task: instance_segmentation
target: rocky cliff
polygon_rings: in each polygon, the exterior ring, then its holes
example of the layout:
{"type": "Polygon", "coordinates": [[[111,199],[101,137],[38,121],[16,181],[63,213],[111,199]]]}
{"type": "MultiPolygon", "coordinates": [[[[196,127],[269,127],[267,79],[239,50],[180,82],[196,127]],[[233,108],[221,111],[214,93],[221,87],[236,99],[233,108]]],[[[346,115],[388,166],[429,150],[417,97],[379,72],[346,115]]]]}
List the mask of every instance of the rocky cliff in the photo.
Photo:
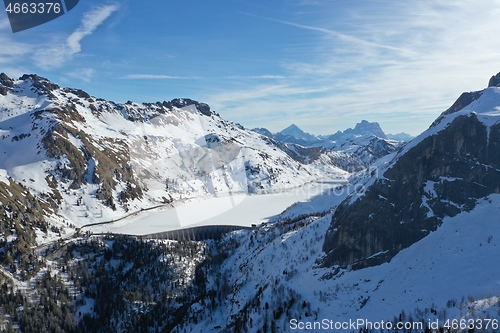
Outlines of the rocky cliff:
{"type": "Polygon", "coordinates": [[[407,146],[385,165],[374,171],[371,184],[361,196],[353,196],[340,205],[334,215],[323,246],[326,255],[323,261],[324,266],[334,266],[360,268],[389,261],[395,254],[426,236],[440,226],[444,217],[456,215],[461,212],[473,210],[479,199],[494,193],[500,193],[500,111],[500,89],[496,80],[499,74],[490,80],[489,87],[482,91],[463,94],[451,108],[446,111],[435,121],[431,127],[407,146]]]}

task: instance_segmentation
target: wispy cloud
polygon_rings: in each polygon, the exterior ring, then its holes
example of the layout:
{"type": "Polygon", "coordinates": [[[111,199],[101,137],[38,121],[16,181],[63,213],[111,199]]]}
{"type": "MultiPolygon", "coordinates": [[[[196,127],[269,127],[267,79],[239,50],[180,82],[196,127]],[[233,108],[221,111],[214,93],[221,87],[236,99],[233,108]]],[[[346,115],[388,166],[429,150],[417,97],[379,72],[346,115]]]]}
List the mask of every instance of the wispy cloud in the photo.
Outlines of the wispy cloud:
{"type": "Polygon", "coordinates": [[[7,16],[5,14],[5,18],[0,18],[0,62],[1,68],[0,72],[4,72],[12,77],[18,77],[27,71],[25,66],[18,63],[18,60],[30,54],[33,49],[32,45],[16,40],[13,36],[7,16]]]}
{"type": "Polygon", "coordinates": [[[7,19],[5,15],[4,17],[5,17],[4,19],[0,19],[0,31],[8,28],[10,29],[10,23],[8,19],[7,19]]]}
{"type": "Polygon", "coordinates": [[[79,27],[68,37],[64,41],[48,47],[38,49],[35,53],[34,59],[39,67],[46,69],[56,68],[61,66],[75,55],[81,51],[81,42],[85,37],[89,36],[110,16],[120,8],[116,5],[104,5],[96,7],[85,14],[79,27]]]}
{"type": "Polygon", "coordinates": [[[416,54],[413,51],[401,48],[369,41],[347,34],[339,32],[335,30],[325,28],[291,22],[287,21],[264,17],[259,18],[271,21],[307,30],[320,32],[334,37],[342,40],[348,42],[363,46],[378,48],[394,51],[400,52],[404,54],[416,54]]]}
{"type": "Polygon", "coordinates": [[[270,100],[282,97],[298,97],[302,96],[305,97],[312,94],[324,93],[332,90],[328,87],[315,87],[295,86],[288,84],[275,84],[273,85],[264,85],[254,86],[250,89],[235,90],[222,92],[212,97],[219,103],[226,103],[233,104],[237,102],[242,103],[240,102],[257,99],[260,100],[270,100]]]}
{"type": "MultiPolygon", "coordinates": [[[[198,76],[177,76],[173,75],[153,74],[130,74],[123,77],[123,79],[138,80],[184,80],[197,79],[195,80],[203,79],[207,79],[206,77],[198,76]]],[[[234,75],[236,76],[214,77],[209,78],[212,79],[224,79],[235,80],[233,79],[242,80],[274,80],[285,79],[286,77],[282,75],[247,75],[249,76],[241,75],[234,75]]]]}
{"type": "Polygon", "coordinates": [[[231,79],[242,79],[259,80],[263,79],[264,80],[269,80],[284,79],[287,77],[283,75],[253,75],[251,76],[230,76],[226,78],[231,79]]]}
{"type": "Polygon", "coordinates": [[[127,75],[123,77],[124,79],[139,80],[171,80],[171,79],[175,80],[180,79],[180,80],[189,79],[196,79],[199,77],[179,76],[164,75],[158,74],[130,74],[132,75],[127,75]]]}
{"type": "Polygon", "coordinates": [[[92,68],[77,68],[76,70],[72,71],[67,74],[70,77],[75,78],[81,80],[85,82],[90,82],[95,75],[96,74],[96,70],[92,68]]]}
{"type": "Polygon", "coordinates": [[[80,43],[83,38],[92,34],[96,29],[100,25],[114,12],[120,8],[116,5],[107,5],[105,6],[100,6],[96,8],[85,14],[83,19],[79,28],[70,35],[67,39],[67,45],[71,54],[77,53],[81,51],[81,45],[80,43]]]}
{"type": "Polygon", "coordinates": [[[272,130],[280,130],[293,122],[316,134],[325,134],[350,127],[362,119],[380,122],[384,130],[389,132],[404,131],[414,134],[421,132],[464,91],[484,89],[489,77],[499,71],[500,44],[496,35],[500,27],[500,0],[467,0],[456,2],[441,0],[426,2],[412,0],[402,3],[380,0],[376,6],[354,5],[341,7],[328,2],[307,1],[309,6],[321,6],[315,13],[320,13],[317,17],[305,19],[300,23],[284,20],[256,17],[305,30],[318,32],[318,38],[308,40],[301,51],[302,55],[281,60],[281,66],[285,69],[287,80],[282,81],[279,86],[264,87],[256,84],[244,88],[240,86],[207,96],[207,101],[224,116],[250,127],[268,126],[272,130]],[[321,92],[313,88],[328,88],[321,92]],[[312,94],[302,93],[311,90],[312,94]]]}

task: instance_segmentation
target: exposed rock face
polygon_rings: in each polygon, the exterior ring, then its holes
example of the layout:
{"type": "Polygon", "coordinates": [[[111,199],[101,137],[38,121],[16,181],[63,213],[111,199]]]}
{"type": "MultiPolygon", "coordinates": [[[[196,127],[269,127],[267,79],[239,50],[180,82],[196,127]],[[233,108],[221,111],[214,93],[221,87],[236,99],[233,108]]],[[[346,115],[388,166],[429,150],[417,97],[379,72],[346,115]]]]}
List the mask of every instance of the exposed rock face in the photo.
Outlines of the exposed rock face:
{"type": "Polygon", "coordinates": [[[13,80],[4,73],[1,73],[0,76],[0,94],[5,95],[3,96],[7,95],[7,93],[13,86],[13,80]]]}
{"type": "Polygon", "coordinates": [[[272,138],[273,136],[272,132],[265,128],[255,128],[251,129],[251,130],[265,136],[272,138]]]}
{"type": "Polygon", "coordinates": [[[358,122],[354,128],[355,129],[349,128],[342,132],[340,131],[334,134],[327,137],[328,140],[332,140],[334,141],[339,140],[343,140],[351,138],[358,136],[376,136],[385,140],[387,137],[377,122],[369,122],[363,119],[359,124],[358,122]]]}
{"type": "MultiPolygon", "coordinates": [[[[440,131],[430,134],[404,153],[396,156],[392,165],[368,188],[363,196],[356,200],[352,198],[341,205],[334,215],[323,246],[326,256],[323,265],[359,268],[382,263],[391,259],[396,253],[421,239],[440,226],[445,216],[454,216],[463,211],[468,211],[475,207],[477,200],[493,193],[500,193],[500,124],[484,124],[474,112],[456,116],[440,131]]],[[[471,104],[463,100],[463,94],[454,105],[471,104]]],[[[483,92],[474,92],[466,96],[481,96],[483,92]]],[[[447,114],[443,114],[433,126],[437,125],[447,114]]],[[[444,113],[451,113],[450,109],[444,113]]]]}
{"type": "Polygon", "coordinates": [[[209,105],[204,103],[202,103],[186,98],[176,98],[169,102],[165,102],[164,105],[170,108],[173,106],[179,108],[185,107],[191,105],[195,105],[198,111],[204,115],[208,116],[212,115],[212,113],[209,105]]]}
{"type": "Polygon", "coordinates": [[[47,79],[39,76],[35,74],[25,74],[19,79],[25,81],[30,80],[34,83],[32,84],[36,91],[39,95],[43,95],[45,94],[50,97],[54,97],[52,93],[52,91],[53,91],[60,88],[58,85],[53,83],[47,79]]]}
{"type": "Polygon", "coordinates": [[[462,109],[476,100],[480,98],[483,92],[481,91],[477,91],[473,92],[466,92],[462,93],[460,97],[456,100],[454,104],[444,112],[443,112],[441,116],[436,119],[432,125],[436,125],[441,121],[444,116],[454,113],[462,109]]]}
{"type": "Polygon", "coordinates": [[[488,87],[499,87],[500,85],[500,73],[498,73],[490,78],[488,85],[488,87]]]}
{"type": "MultiPolygon", "coordinates": [[[[467,106],[481,97],[484,91],[475,91],[471,92],[466,92],[462,93],[460,97],[455,101],[455,103],[438,117],[431,126],[438,124],[442,120],[444,116],[454,113],[462,109],[467,106]]],[[[500,72],[490,78],[488,83],[488,87],[496,87],[500,86],[500,72]]]]}

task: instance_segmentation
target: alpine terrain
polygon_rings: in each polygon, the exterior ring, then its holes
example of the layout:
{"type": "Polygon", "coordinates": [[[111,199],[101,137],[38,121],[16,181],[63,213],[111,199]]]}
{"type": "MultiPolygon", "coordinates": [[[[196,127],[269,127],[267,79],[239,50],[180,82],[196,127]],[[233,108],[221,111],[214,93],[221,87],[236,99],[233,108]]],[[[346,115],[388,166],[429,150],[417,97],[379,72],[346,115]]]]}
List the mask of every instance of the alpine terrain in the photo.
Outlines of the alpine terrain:
{"type": "Polygon", "coordinates": [[[337,165],[342,165],[351,171],[358,171],[367,167],[377,159],[393,152],[412,138],[409,134],[401,133],[393,136],[385,134],[378,123],[363,120],[354,127],[354,129],[349,128],[342,132],[340,131],[332,135],[316,136],[305,132],[294,124],[275,134],[273,134],[265,128],[255,128],[251,130],[284,143],[285,145],[295,147],[306,147],[322,152],[329,151],[333,151],[345,158],[336,160],[337,165]],[[342,160],[350,161],[348,166],[342,160]]]}
{"type": "Polygon", "coordinates": [[[500,312],[500,219],[500,73],[492,77],[486,90],[465,93],[423,133],[408,143],[388,139],[377,123],[361,122],[354,128],[325,137],[312,137],[293,125],[278,137],[266,130],[250,130],[222,118],[206,104],[187,99],[150,103],[116,103],[94,97],[81,90],[62,87],[34,74],[15,79],[0,73],[0,331],[11,332],[359,332],[498,332],[500,312]],[[188,207],[193,211],[227,197],[236,212],[238,194],[265,200],[231,219],[230,225],[210,225],[199,229],[184,225],[168,229],[163,213],[188,207]],[[292,192],[305,189],[312,184],[322,190],[314,196],[295,203],[282,212],[253,222],[253,216],[292,192]],[[103,227],[132,221],[145,231],[132,234],[91,232],[103,227]],[[149,233],[147,220],[165,228],[164,233],[149,233]]]}

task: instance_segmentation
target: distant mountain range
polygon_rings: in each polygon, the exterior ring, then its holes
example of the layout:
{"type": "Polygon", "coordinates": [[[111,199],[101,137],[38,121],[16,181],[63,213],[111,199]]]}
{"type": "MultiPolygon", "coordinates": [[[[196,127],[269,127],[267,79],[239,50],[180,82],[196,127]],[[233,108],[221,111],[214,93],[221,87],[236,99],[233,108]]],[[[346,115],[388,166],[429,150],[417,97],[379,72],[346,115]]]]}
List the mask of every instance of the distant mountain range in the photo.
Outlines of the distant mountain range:
{"type": "MultiPolygon", "coordinates": [[[[343,132],[339,131],[333,135],[317,136],[307,133],[300,129],[297,125],[293,124],[280,132],[273,134],[265,128],[254,128],[253,131],[270,138],[287,146],[294,147],[293,150],[297,150],[304,151],[310,149],[322,149],[340,154],[347,157],[351,162],[349,166],[344,164],[344,170],[355,171],[368,166],[377,159],[393,152],[398,148],[406,144],[406,140],[395,140],[391,139],[383,132],[378,123],[363,120],[352,129],[347,129],[343,132]]],[[[403,133],[396,137],[411,140],[411,136],[403,133]]],[[[341,165],[342,161],[338,161],[336,165],[341,165]]]]}
{"type": "Polygon", "coordinates": [[[274,134],[265,128],[254,128],[252,130],[258,133],[272,138],[278,141],[297,144],[305,146],[322,146],[335,149],[335,147],[341,146],[346,142],[361,138],[377,137],[377,138],[403,142],[409,142],[414,137],[406,133],[392,134],[385,134],[377,122],[370,122],[363,120],[355,125],[354,129],[349,128],[344,131],[338,131],[337,133],[330,135],[324,135],[316,136],[303,131],[297,125],[293,124],[281,131],[274,134]]]}

